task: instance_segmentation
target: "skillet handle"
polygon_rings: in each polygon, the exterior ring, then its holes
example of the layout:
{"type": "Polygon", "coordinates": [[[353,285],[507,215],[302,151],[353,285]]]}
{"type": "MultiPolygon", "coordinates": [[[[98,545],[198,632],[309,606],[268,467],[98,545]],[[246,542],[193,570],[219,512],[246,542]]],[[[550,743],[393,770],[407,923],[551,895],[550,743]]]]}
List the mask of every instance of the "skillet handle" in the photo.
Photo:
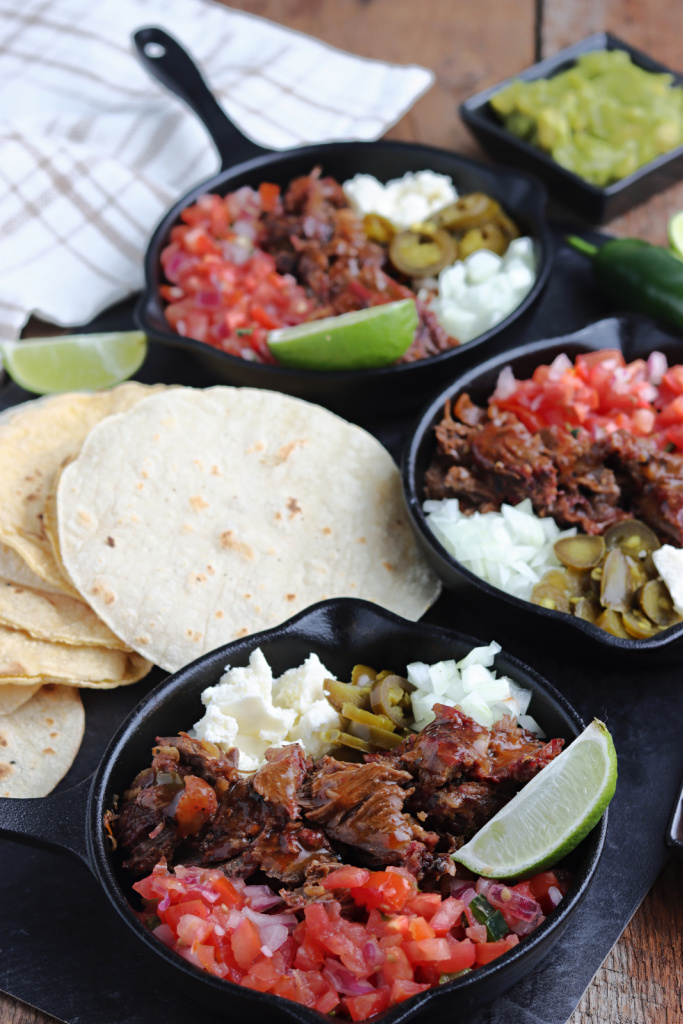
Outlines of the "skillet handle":
{"type": "Polygon", "coordinates": [[[87,811],[90,792],[94,776],[91,775],[73,788],[53,796],[26,799],[0,798],[0,837],[44,849],[71,854],[91,868],[87,845],[86,829],[87,811]]]}
{"type": "Polygon", "coordinates": [[[179,42],[159,27],[151,26],[137,30],[132,36],[138,57],[148,73],[187,104],[200,118],[210,135],[218,151],[221,161],[221,171],[247,160],[270,151],[254,143],[240,132],[221,107],[210,90],[197,66],[179,42]]]}

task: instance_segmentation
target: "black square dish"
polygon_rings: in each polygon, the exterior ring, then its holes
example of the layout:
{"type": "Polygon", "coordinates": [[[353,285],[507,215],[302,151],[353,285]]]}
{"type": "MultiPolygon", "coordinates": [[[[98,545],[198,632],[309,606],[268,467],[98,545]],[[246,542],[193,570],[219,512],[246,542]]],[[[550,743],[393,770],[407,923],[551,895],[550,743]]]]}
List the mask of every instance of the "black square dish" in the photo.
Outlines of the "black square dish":
{"type": "Polygon", "coordinates": [[[506,130],[489,104],[491,98],[516,79],[531,81],[552,76],[568,69],[582,54],[602,49],[627,51],[635,65],[648,71],[673,75],[675,86],[683,86],[683,76],[607,32],[595,33],[512,77],[467,99],[459,108],[460,116],[483,147],[492,157],[504,164],[517,166],[534,173],[541,178],[556,199],[582,217],[594,223],[604,223],[679,181],[683,176],[683,145],[663,154],[626,177],[604,188],[599,188],[558,164],[552,157],[506,130]]]}

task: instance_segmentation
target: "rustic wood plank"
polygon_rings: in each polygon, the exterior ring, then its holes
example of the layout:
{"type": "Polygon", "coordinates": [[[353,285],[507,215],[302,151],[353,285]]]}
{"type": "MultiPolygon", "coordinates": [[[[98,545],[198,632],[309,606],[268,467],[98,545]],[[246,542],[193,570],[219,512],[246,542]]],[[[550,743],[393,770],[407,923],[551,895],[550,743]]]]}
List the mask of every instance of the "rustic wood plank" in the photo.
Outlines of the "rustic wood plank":
{"type": "Polygon", "coordinates": [[[677,71],[683,70],[683,0],[616,0],[542,0],[542,23],[540,29],[542,56],[548,56],[596,31],[609,31],[623,40],[677,71]]]}
{"type": "Polygon", "coordinates": [[[683,871],[680,862],[672,861],[667,865],[622,936],[601,967],[568,1024],[679,1024],[683,1019],[683,986],[680,966],[683,961],[683,871]]]}
{"type": "Polygon", "coordinates": [[[420,0],[419,5],[396,0],[252,0],[231,0],[229,5],[315,36],[343,49],[367,57],[400,63],[417,63],[432,69],[436,75],[436,84],[387,135],[392,138],[425,143],[453,149],[481,157],[481,152],[458,117],[457,105],[471,94],[517,72],[534,61],[535,0],[479,0],[476,4],[461,0],[420,0]]]}

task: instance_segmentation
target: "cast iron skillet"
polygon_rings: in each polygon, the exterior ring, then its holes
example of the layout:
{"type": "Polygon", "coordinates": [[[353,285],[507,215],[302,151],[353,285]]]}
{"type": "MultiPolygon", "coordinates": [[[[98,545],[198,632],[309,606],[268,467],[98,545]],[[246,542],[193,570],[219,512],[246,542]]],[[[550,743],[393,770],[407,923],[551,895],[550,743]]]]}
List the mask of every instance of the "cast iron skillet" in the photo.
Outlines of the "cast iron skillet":
{"type": "Polygon", "coordinates": [[[683,362],[683,342],[645,316],[627,314],[594,323],[572,334],[528,343],[491,359],[457,376],[429,405],[422,415],[404,452],[402,470],[404,496],[416,538],[426,556],[447,587],[472,595],[476,590],[485,595],[490,612],[519,622],[520,629],[538,628],[557,637],[558,643],[571,645],[571,650],[592,658],[600,654],[612,659],[616,656],[638,657],[650,664],[656,659],[677,656],[683,636],[683,622],[645,639],[625,639],[614,636],[586,621],[567,613],[551,610],[509,595],[478,577],[448,553],[429,528],[422,506],[424,499],[424,476],[435,450],[434,426],[443,418],[445,403],[466,391],[478,405],[485,405],[495,388],[500,370],[509,365],[518,379],[528,379],[539,364],[550,364],[557,355],[564,352],[572,359],[582,352],[609,348],[621,350],[627,362],[640,358],[646,359],[654,349],[665,353],[670,365],[683,362]]]}
{"type": "MultiPolygon", "coordinates": [[[[198,970],[173,953],[143,927],[131,911],[129,902],[135,899],[130,879],[121,869],[103,830],[103,815],[113,804],[115,794],[122,794],[139,770],[150,764],[150,751],[157,736],[172,735],[190,727],[202,715],[201,690],[217,681],[227,665],[246,665],[252,651],[260,646],[276,674],[301,663],[313,651],[338,678],[349,678],[354,662],[404,671],[409,661],[459,659],[482,642],[430,625],[407,621],[368,602],[345,598],[315,604],[280,627],[234,642],[204,656],[163,681],[134,710],[115,735],[94,774],[69,792],[39,800],[0,799],[0,836],[77,855],[93,873],[110,903],[175,984],[217,1012],[230,1012],[233,1019],[255,1014],[272,1021],[320,1024],[318,1013],[284,999],[243,988],[198,970]]],[[[464,1013],[497,997],[533,968],[561,935],[592,880],[604,844],[607,814],[567,860],[575,876],[571,890],[551,916],[532,934],[502,958],[447,985],[427,991],[386,1013],[383,1019],[392,1024],[412,1018],[425,1009],[433,1022],[451,1022],[455,1011],[464,1013]]],[[[496,669],[533,691],[531,711],[550,736],[574,739],[584,724],[563,696],[524,664],[501,652],[496,659],[496,669]]]]}
{"type": "Polygon", "coordinates": [[[202,362],[219,381],[279,391],[319,403],[351,418],[362,418],[363,412],[401,411],[417,407],[455,370],[509,342],[510,329],[536,301],[547,281],[552,263],[552,241],[544,215],[546,193],[539,181],[522,172],[495,169],[441,149],[410,143],[383,141],[313,145],[273,154],[245,138],[225,115],[190,58],[180,44],[160,28],[147,27],[133,34],[138,56],[150,74],[187,103],[207,127],[220,156],[221,168],[216,175],[192,189],[167,212],[152,236],[145,258],[146,285],[135,314],[138,325],[154,341],[182,348],[202,362]],[[412,364],[352,372],[313,372],[253,363],[222,352],[201,342],[172,333],[166,320],[158,290],[163,279],[159,257],[182,210],[205,192],[227,193],[243,186],[269,181],[285,186],[295,177],[308,174],[317,165],[341,182],[360,172],[369,173],[384,181],[401,176],[406,172],[429,169],[450,175],[459,192],[483,191],[499,200],[523,231],[535,239],[539,273],[535,285],[519,307],[500,324],[464,346],[412,364]]]}

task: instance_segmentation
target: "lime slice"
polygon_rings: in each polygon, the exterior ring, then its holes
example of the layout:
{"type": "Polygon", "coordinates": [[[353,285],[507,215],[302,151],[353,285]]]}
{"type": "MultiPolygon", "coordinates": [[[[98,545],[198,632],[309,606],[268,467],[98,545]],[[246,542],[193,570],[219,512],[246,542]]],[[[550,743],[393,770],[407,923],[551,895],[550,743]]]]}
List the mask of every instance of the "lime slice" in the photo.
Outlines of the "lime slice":
{"type": "Polygon", "coordinates": [[[681,210],[671,216],[668,223],[668,235],[671,248],[675,255],[683,259],[683,210],[681,210]]]}
{"type": "Polygon", "coordinates": [[[417,312],[414,300],[406,299],[337,316],[274,330],[269,333],[268,344],[272,353],[281,364],[288,367],[324,371],[356,370],[382,367],[394,362],[410,347],[418,322],[417,312]]]}
{"type": "Polygon", "coordinates": [[[38,394],[45,394],[75,390],[93,390],[110,387],[127,379],[139,369],[147,353],[147,341],[144,333],[136,331],[94,334],[70,335],[49,338],[0,342],[0,355],[6,371],[21,387],[38,394]]]}
{"type": "Polygon", "coordinates": [[[611,735],[604,724],[596,719],[554,760],[537,775],[466,844],[452,858],[476,874],[493,878],[517,878],[535,873],[557,862],[576,846],[599,820],[614,794],[617,775],[617,759],[611,735]]]}

